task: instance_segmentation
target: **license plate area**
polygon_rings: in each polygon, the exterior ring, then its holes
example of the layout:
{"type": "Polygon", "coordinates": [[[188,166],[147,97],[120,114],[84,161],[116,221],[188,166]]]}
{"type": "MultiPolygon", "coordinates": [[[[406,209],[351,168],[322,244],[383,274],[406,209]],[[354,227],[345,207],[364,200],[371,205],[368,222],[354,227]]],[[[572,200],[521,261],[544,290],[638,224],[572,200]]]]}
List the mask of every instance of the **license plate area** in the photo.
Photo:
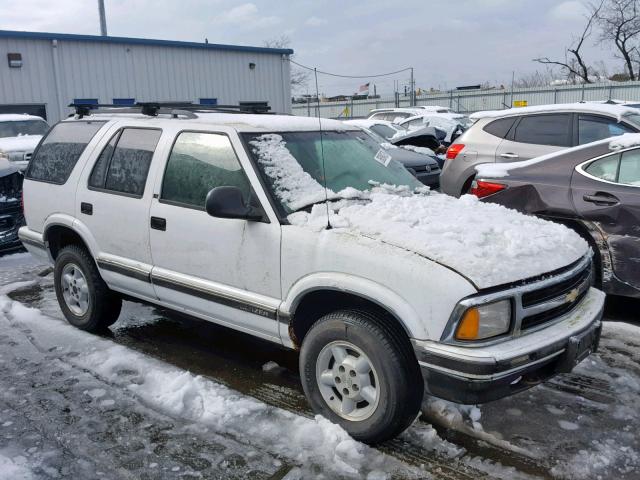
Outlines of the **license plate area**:
{"type": "Polygon", "coordinates": [[[569,372],[579,363],[591,354],[596,351],[598,347],[601,329],[601,324],[578,335],[571,336],[567,344],[566,350],[559,364],[558,369],[559,372],[569,372]]]}

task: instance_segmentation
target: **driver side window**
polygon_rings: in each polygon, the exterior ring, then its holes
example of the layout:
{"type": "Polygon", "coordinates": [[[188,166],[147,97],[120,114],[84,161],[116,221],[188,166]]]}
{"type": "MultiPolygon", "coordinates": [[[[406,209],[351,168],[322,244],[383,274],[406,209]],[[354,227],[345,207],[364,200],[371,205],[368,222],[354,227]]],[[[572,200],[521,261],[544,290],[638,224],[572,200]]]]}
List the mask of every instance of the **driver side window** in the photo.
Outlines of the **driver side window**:
{"type": "Polygon", "coordinates": [[[160,201],[204,210],[207,193],[213,188],[221,186],[232,186],[237,187],[242,191],[244,198],[250,198],[251,192],[251,186],[241,166],[229,139],[226,135],[220,134],[197,132],[183,132],[178,135],[168,160],[163,180],[160,201]]]}

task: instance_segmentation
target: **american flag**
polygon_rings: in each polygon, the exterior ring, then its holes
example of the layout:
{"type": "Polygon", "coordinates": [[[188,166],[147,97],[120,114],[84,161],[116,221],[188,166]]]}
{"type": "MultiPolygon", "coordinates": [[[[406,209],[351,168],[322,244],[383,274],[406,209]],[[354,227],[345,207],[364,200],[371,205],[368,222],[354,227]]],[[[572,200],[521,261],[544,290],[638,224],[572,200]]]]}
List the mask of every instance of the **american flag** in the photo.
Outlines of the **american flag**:
{"type": "Polygon", "coordinates": [[[370,83],[366,83],[366,84],[360,86],[358,90],[358,93],[361,93],[368,92],[370,83]]]}

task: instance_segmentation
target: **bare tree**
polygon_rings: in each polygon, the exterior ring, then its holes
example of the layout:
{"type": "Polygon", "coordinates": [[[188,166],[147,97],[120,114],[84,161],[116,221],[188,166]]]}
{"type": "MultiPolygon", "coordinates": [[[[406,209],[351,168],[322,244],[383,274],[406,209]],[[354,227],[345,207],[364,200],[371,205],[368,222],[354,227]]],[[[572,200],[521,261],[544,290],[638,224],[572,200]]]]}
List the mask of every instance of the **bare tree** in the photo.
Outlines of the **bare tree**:
{"type": "Polygon", "coordinates": [[[581,35],[573,39],[572,43],[565,51],[565,56],[564,61],[552,60],[548,57],[541,57],[533,60],[536,62],[547,65],[554,65],[560,67],[565,74],[567,79],[574,82],[579,79],[583,83],[592,83],[590,77],[594,72],[593,68],[587,65],[582,55],[581,50],[586,40],[591,36],[594,25],[602,8],[603,4],[606,0],[602,0],[599,5],[594,6],[587,17],[587,21],[581,35]]]}
{"type": "Polygon", "coordinates": [[[605,0],[603,5],[591,5],[591,10],[601,31],[599,38],[599,43],[613,42],[619,53],[615,56],[623,60],[630,80],[635,80],[639,78],[640,72],[636,73],[633,64],[638,62],[638,43],[640,32],[640,2],[636,0],[605,0]]]}
{"type": "Polygon", "coordinates": [[[529,88],[534,87],[547,86],[551,84],[555,78],[555,70],[548,66],[542,71],[537,70],[531,73],[520,75],[515,79],[513,85],[517,88],[529,88]]]}
{"type": "MultiPolygon", "coordinates": [[[[303,69],[294,65],[291,65],[290,76],[290,82],[293,91],[299,91],[304,89],[307,87],[309,79],[309,71],[303,69]]],[[[282,35],[279,37],[264,41],[264,46],[270,48],[289,48],[291,44],[290,38],[286,35],[282,35]]],[[[295,57],[292,54],[290,58],[295,57]]]]}

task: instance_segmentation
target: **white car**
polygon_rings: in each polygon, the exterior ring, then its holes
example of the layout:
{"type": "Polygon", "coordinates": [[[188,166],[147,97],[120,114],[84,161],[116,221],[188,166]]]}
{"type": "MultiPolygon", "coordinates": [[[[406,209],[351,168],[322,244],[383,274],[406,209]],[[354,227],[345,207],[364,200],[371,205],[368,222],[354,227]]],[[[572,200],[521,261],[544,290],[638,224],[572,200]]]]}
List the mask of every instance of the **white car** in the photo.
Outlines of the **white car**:
{"type": "Polygon", "coordinates": [[[111,325],[119,316],[123,296],[163,306],[298,350],[301,380],[310,405],[319,414],[343,426],[354,438],[374,444],[397,435],[415,421],[425,392],[461,403],[485,402],[521,391],[559,372],[568,371],[597,347],[605,294],[591,287],[591,251],[583,239],[567,228],[468,197],[459,200],[429,191],[362,131],[337,121],[316,119],[291,116],[213,113],[183,106],[176,110],[145,105],[142,114],[118,113],[118,109],[85,111],[54,126],[41,144],[26,173],[24,184],[26,226],[19,229],[20,238],[32,253],[53,263],[56,295],[65,318],[76,327],[93,332],[111,325]]]}
{"type": "Polygon", "coordinates": [[[0,114],[0,158],[5,158],[11,162],[21,170],[25,170],[34,150],[42,137],[50,127],[42,118],[35,116],[23,114],[0,114]]]}

